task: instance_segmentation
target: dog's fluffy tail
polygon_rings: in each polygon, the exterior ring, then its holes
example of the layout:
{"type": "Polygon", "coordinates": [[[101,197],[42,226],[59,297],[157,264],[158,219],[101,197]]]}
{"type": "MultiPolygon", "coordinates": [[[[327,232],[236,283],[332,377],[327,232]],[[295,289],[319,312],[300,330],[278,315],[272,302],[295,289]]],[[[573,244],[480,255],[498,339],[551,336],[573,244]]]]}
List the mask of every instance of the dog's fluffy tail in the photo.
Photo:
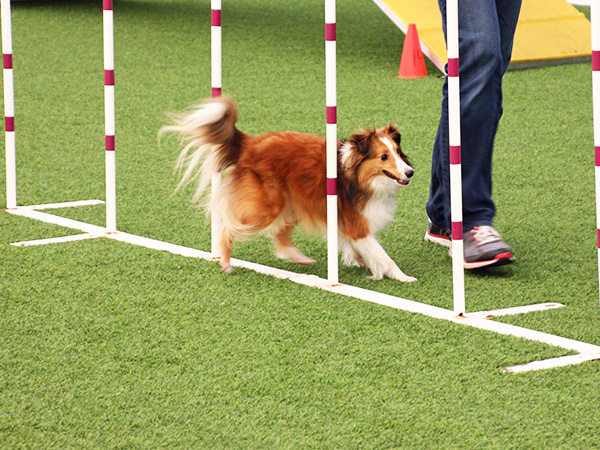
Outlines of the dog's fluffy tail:
{"type": "Polygon", "coordinates": [[[215,99],[206,101],[192,108],[190,112],[174,116],[174,123],[161,128],[159,132],[159,138],[163,133],[173,132],[177,133],[183,142],[186,143],[177,160],[176,167],[180,172],[181,178],[176,190],[197,179],[198,184],[193,201],[198,202],[209,183],[213,173],[222,171],[234,165],[237,161],[243,134],[236,129],[235,124],[237,120],[237,107],[234,101],[228,97],[220,97],[215,99]]]}

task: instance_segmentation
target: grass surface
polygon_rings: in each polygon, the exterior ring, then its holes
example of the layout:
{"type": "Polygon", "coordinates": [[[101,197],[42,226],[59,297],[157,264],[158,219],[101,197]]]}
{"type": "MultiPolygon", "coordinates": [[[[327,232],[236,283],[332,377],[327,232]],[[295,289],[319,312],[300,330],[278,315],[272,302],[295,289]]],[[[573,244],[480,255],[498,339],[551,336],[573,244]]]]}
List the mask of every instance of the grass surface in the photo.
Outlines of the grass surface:
{"type": "MultiPolygon", "coordinates": [[[[65,235],[69,230],[2,213],[0,217],[0,436],[1,448],[182,448],[224,448],[583,449],[600,447],[598,362],[516,376],[499,373],[499,367],[568,354],[559,348],[476,330],[327,293],[238,269],[231,277],[221,274],[217,265],[105,240],[15,249],[9,242],[65,235]]],[[[496,141],[494,192],[499,211],[495,225],[516,251],[517,264],[466,276],[467,308],[473,311],[552,301],[565,303],[567,308],[501,319],[511,323],[591,343],[600,344],[594,200],[594,166],[589,63],[509,72],[505,78],[505,112],[496,141]]],[[[201,249],[210,247],[209,229],[201,213],[190,204],[191,190],[171,195],[177,182],[172,167],[178,153],[177,141],[166,139],[159,145],[155,136],[168,115],[210,95],[210,25],[208,1],[115,1],[118,225],[120,230],[201,249]]],[[[13,3],[13,20],[19,203],[23,205],[104,197],[102,14],[99,2],[77,0],[13,3]]],[[[429,62],[429,77],[409,81],[396,79],[403,36],[372,2],[351,0],[338,4],[338,113],[340,137],[348,135],[358,126],[378,126],[394,120],[403,131],[403,145],[414,164],[417,178],[400,196],[396,222],[380,236],[383,245],[405,273],[419,278],[416,284],[368,280],[366,270],[341,267],[340,281],[446,308],[452,308],[451,264],[445,249],[423,242],[431,151],[439,113],[442,79],[429,62]]],[[[324,134],[324,75],[323,10],[322,1],[280,2],[240,0],[223,8],[224,90],[240,103],[240,128],[248,133],[286,129],[324,134]]],[[[266,239],[236,246],[234,257],[326,277],[326,246],[322,240],[297,234],[298,247],[320,262],[308,269],[275,259],[266,239]]],[[[103,226],[104,209],[100,206],[55,211],[60,215],[103,226]]],[[[0,179],[0,198],[5,198],[4,178],[0,179]]]]}

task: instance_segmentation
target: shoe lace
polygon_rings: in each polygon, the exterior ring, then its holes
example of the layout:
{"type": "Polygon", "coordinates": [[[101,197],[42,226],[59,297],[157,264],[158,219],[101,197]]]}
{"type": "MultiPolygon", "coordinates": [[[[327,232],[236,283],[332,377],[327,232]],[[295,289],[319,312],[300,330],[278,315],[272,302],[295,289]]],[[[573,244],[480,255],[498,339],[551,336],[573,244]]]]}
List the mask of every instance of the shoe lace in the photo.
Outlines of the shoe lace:
{"type": "Polygon", "coordinates": [[[479,246],[501,240],[501,237],[497,231],[493,227],[489,226],[479,226],[473,228],[470,232],[473,237],[477,242],[477,246],[479,246]]]}

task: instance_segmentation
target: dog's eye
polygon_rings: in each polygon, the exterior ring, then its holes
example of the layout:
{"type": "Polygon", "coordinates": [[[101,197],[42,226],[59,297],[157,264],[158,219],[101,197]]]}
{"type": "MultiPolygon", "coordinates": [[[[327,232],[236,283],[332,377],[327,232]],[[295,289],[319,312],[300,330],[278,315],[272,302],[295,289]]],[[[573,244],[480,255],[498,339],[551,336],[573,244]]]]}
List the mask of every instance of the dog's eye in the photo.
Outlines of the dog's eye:
{"type": "Polygon", "coordinates": [[[381,159],[382,161],[386,161],[388,159],[388,155],[387,154],[383,154],[382,156],[381,154],[381,159]]]}

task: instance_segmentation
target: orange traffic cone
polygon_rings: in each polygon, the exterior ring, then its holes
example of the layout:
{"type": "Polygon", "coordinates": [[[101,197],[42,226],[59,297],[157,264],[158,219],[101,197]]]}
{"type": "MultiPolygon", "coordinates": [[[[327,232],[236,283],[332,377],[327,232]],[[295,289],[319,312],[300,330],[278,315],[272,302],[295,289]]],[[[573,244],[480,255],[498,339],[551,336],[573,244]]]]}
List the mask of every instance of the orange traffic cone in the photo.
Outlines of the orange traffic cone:
{"type": "Polygon", "coordinates": [[[403,47],[401,59],[398,76],[400,78],[415,78],[427,76],[427,72],[423,54],[420,45],[416,25],[414,24],[409,24],[403,47]]]}

